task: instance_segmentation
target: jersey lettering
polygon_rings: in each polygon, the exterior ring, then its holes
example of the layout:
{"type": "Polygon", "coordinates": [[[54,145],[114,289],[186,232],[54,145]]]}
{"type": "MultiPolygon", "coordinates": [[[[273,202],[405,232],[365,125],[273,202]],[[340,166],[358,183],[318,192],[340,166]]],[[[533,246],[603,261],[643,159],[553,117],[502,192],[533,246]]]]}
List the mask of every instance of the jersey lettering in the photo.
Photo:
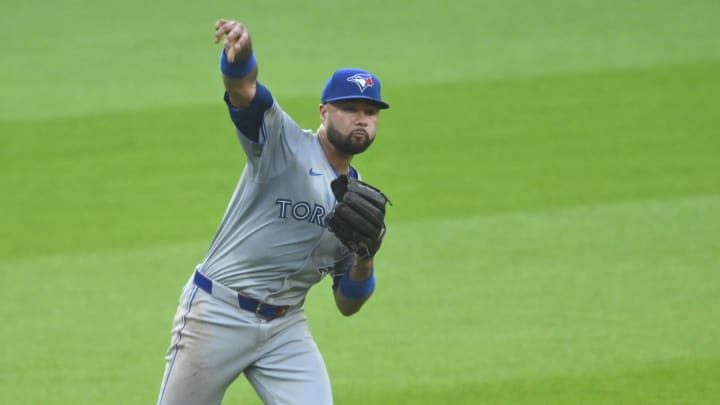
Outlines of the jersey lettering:
{"type": "Polygon", "coordinates": [[[286,218],[287,216],[287,209],[288,205],[292,204],[292,200],[282,199],[278,198],[275,203],[280,205],[280,213],[279,217],[282,218],[286,218]]]}
{"type": "Polygon", "coordinates": [[[294,218],[299,221],[305,220],[309,217],[311,212],[309,204],[305,202],[298,202],[293,205],[292,210],[292,214],[294,218]]]}
{"type": "Polygon", "coordinates": [[[324,206],[316,203],[315,202],[311,208],[310,203],[302,201],[294,203],[289,199],[277,198],[276,203],[279,207],[279,218],[283,219],[288,218],[288,212],[296,221],[305,221],[324,227],[324,219],[326,211],[324,206]]]}
{"type": "Polygon", "coordinates": [[[324,226],[325,207],[316,203],[314,207],[312,215],[308,220],[310,222],[320,226],[324,226]]]}

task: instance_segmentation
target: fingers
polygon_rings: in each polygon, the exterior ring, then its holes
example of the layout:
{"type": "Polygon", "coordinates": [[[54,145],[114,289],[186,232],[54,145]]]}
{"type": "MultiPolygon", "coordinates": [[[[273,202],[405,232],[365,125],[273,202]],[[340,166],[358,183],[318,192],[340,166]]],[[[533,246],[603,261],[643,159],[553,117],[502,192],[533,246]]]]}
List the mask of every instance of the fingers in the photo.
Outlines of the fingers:
{"type": "Polygon", "coordinates": [[[248,40],[249,36],[245,27],[241,25],[236,25],[238,26],[233,27],[230,32],[226,36],[224,44],[228,50],[232,49],[237,52],[247,45],[248,40]]]}
{"type": "Polygon", "coordinates": [[[233,63],[237,59],[241,60],[250,55],[251,49],[251,42],[249,33],[243,24],[232,20],[219,19],[215,24],[215,29],[214,42],[218,43],[225,37],[223,44],[224,44],[229,63],[233,63]]]}
{"type": "Polygon", "coordinates": [[[222,37],[231,32],[234,27],[241,24],[234,21],[227,20],[223,19],[219,19],[215,24],[215,28],[214,43],[218,43],[222,37]]]}
{"type": "Polygon", "coordinates": [[[216,30],[222,25],[227,22],[229,21],[225,19],[220,18],[222,19],[218,19],[215,24],[215,28],[216,30]]]}

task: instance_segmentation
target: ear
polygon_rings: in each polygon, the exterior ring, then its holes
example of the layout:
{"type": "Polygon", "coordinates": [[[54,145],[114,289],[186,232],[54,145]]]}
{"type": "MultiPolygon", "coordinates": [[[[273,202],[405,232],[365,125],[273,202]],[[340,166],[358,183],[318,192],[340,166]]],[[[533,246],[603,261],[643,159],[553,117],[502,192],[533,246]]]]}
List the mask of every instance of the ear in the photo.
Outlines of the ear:
{"type": "Polygon", "coordinates": [[[322,123],[325,124],[326,122],[328,111],[327,106],[324,104],[320,104],[319,106],[319,110],[320,118],[322,123]]]}

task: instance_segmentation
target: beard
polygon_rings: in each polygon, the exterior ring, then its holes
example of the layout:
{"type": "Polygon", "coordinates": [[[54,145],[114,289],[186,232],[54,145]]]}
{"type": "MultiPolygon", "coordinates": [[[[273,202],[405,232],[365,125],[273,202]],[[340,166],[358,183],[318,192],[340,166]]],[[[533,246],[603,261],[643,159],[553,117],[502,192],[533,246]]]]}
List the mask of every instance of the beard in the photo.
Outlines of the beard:
{"type": "Polygon", "coordinates": [[[334,146],[336,150],[347,155],[354,155],[364,152],[372,143],[374,139],[371,139],[368,133],[363,129],[356,129],[347,134],[340,133],[332,124],[328,123],[326,130],[329,142],[334,146]],[[358,134],[363,134],[360,137],[356,136],[358,134]]]}

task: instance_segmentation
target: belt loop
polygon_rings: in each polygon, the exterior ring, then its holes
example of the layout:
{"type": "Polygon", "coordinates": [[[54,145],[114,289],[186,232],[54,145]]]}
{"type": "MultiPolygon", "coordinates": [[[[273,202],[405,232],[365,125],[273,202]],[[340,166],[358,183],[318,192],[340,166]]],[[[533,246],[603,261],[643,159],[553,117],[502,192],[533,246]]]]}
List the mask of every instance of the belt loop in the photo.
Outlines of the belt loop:
{"type": "Polygon", "coordinates": [[[200,288],[207,292],[207,293],[212,295],[212,280],[206,277],[198,271],[197,270],[195,271],[194,280],[195,284],[200,288]]]}

